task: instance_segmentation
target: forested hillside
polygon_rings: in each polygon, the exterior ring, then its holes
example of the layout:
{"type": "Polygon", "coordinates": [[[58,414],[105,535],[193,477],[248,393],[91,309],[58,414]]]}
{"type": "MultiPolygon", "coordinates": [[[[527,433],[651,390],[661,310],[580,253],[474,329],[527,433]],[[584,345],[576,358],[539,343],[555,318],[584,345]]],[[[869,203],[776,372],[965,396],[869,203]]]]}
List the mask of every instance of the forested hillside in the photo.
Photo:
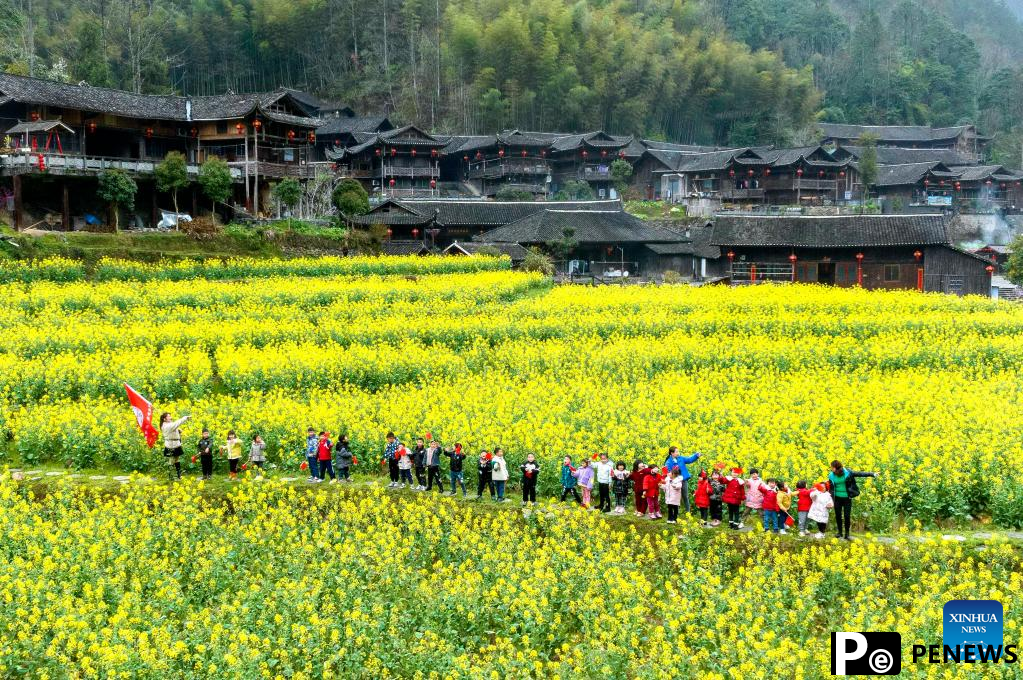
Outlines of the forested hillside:
{"type": "Polygon", "coordinates": [[[1016,123],[1023,111],[1023,29],[1014,11],[998,0],[698,0],[211,0],[0,0],[0,60],[6,70],[143,91],[199,94],[290,86],[305,88],[363,111],[388,111],[397,119],[444,131],[474,132],[509,127],[570,130],[597,128],[690,142],[741,143],[793,143],[809,138],[815,117],[859,122],[952,124],[970,120],[1001,136],[999,149],[1018,157],[1016,123]]]}

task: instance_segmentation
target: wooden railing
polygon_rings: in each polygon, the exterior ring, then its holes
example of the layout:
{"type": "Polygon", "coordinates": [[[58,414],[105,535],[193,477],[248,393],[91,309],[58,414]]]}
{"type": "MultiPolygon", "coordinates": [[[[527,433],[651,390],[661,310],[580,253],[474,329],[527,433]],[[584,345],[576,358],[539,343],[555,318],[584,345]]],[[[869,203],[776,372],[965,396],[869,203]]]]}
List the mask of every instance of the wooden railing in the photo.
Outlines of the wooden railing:
{"type": "Polygon", "coordinates": [[[552,169],[546,162],[538,160],[532,160],[528,159],[501,159],[489,160],[471,164],[468,171],[468,177],[473,179],[480,178],[498,178],[510,175],[549,175],[552,169]]]}
{"type": "Polygon", "coordinates": [[[762,199],[764,196],[764,188],[736,188],[728,187],[721,190],[720,194],[721,198],[734,200],[739,199],[762,199]]]}

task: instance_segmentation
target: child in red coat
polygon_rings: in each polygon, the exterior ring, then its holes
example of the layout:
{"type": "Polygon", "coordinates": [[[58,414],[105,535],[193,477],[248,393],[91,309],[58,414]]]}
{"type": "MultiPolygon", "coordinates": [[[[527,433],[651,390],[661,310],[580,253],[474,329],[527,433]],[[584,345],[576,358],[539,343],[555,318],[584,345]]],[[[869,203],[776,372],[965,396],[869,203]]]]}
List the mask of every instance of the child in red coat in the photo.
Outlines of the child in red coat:
{"type": "Polygon", "coordinates": [[[650,519],[659,519],[662,517],[659,500],[660,492],[660,486],[666,475],[666,471],[658,469],[654,464],[647,468],[647,474],[643,481],[644,490],[647,503],[647,514],[650,519]]]}
{"type": "Polygon", "coordinates": [[[644,482],[648,472],[646,463],[639,461],[635,461],[631,474],[632,484],[634,491],[635,513],[637,517],[642,517],[647,509],[647,505],[644,482]]]}
{"type": "Polygon", "coordinates": [[[711,487],[706,471],[700,471],[699,478],[696,487],[694,498],[694,502],[699,511],[702,522],[702,526],[709,526],[709,515],[711,487]]]}
{"type": "Polygon", "coordinates": [[[745,481],[740,477],[743,469],[735,466],[725,478],[726,486],[723,494],[722,499],[728,509],[729,527],[736,530],[743,528],[740,511],[742,503],[745,497],[745,481]]]}
{"type": "Polygon", "coordinates": [[[807,482],[804,480],[799,480],[796,486],[798,525],[800,536],[806,536],[806,530],[808,514],[813,501],[810,497],[810,491],[807,487],[807,482]]]}

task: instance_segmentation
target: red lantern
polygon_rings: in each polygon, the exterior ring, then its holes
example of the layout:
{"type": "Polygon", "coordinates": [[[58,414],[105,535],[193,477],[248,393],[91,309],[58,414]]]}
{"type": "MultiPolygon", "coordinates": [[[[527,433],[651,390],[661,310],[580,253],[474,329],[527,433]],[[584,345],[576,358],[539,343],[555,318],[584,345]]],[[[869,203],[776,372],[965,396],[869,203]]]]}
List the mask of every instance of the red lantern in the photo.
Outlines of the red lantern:
{"type": "Polygon", "coordinates": [[[855,255],[856,261],[861,263],[864,258],[864,254],[862,253],[858,253],[855,255]]]}
{"type": "Polygon", "coordinates": [[[734,260],[735,254],[733,251],[729,251],[726,255],[729,260],[730,263],[734,260]]]}
{"type": "Polygon", "coordinates": [[[581,153],[581,155],[585,160],[588,156],[588,151],[584,150],[581,153]]]}
{"type": "Polygon", "coordinates": [[[823,178],[825,174],[826,173],[822,170],[820,170],[818,174],[820,178],[823,178]]]}
{"type": "Polygon", "coordinates": [[[925,188],[929,186],[929,180],[925,178],[923,181],[925,188]]]}
{"type": "Polygon", "coordinates": [[[479,151],[478,150],[475,156],[476,160],[481,160],[482,158],[482,153],[479,151]]]}
{"type": "Polygon", "coordinates": [[[245,131],[245,126],[241,123],[237,123],[235,127],[236,127],[236,130],[237,134],[241,134],[245,131]]]}
{"type": "Polygon", "coordinates": [[[843,170],[842,169],[839,173],[839,177],[841,178],[845,178],[846,174],[847,173],[843,170]]]}
{"type": "Polygon", "coordinates": [[[802,177],[803,173],[804,172],[802,168],[798,168],[796,171],[796,175],[799,177],[802,177]]]}
{"type": "Polygon", "coordinates": [[[1007,188],[1005,183],[1001,183],[1000,186],[1003,189],[1007,188]]]}
{"type": "Polygon", "coordinates": [[[376,150],[375,148],[375,155],[378,157],[382,156],[381,155],[381,149],[377,148],[376,150]]]}
{"type": "Polygon", "coordinates": [[[39,171],[46,171],[46,166],[45,159],[43,154],[38,154],[37,160],[38,166],[39,171]]]}
{"type": "Polygon", "coordinates": [[[613,253],[613,247],[611,246],[607,246],[606,249],[607,256],[610,257],[613,253]]]}
{"type": "Polygon", "coordinates": [[[606,158],[607,154],[607,151],[605,150],[601,150],[601,156],[602,158],[606,158]]]}
{"type": "Polygon", "coordinates": [[[148,139],[152,138],[153,134],[153,128],[149,127],[145,129],[145,135],[147,139],[148,139]]]}
{"type": "Polygon", "coordinates": [[[985,184],[989,186],[992,184],[992,180],[989,179],[985,181],[985,184]]]}
{"type": "Polygon", "coordinates": [[[922,257],[922,252],[919,250],[915,250],[917,251],[914,251],[913,255],[916,261],[920,261],[922,257]]]}
{"type": "Polygon", "coordinates": [[[311,131],[309,131],[307,137],[309,143],[314,143],[316,139],[316,137],[315,132],[311,131]]]}
{"type": "Polygon", "coordinates": [[[959,190],[961,189],[961,183],[958,181],[957,180],[954,184],[954,189],[958,191],[959,190]]]}
{"type": "Polygon", "coordinates": [[[261,130],[262,124],[262,123],[261,119],[257,118],[253,120],[253,126],[254,128],[257,132],[261,130]]]}
{"type": "Polygon", "coordinates": [[[939,179],[939,185],[940,187],[944,187],[945,186],[945,182],[942,178],[940,181],[939,179]]]}
{"type": "Polygon", "coordinates": [[[795,263],[797,260],[797,256],[793,253],[794,254],[790,254],[790,256],[788,258],[790,262],[795,263]]]}
{"type": "Polygon", "coordinates": [[[388,227],[386,231],[388,239],[389,239],[393,236],[393,232],[392,228],[388,227]]]}
{"type": "Polygon", "coordinates": [[[198,130],[196,127],[192,127],[190,131],[191,136],[194,138],[198,137],[198,130]]]}
{"type": "Polygon", "coordinates": [[[618,155],[620,159],[625,159],[626,155],[625,151],[623,150],[621,150],[618,155]]]}
{"type": "Polygon", "coordinates": [[[468,154],[463,156],[463,161],[467,163],[469,160],[468,154]]]}
{"type": "Polygon", "coordinates": [[[993,274],[995,268],[991,265],[987,265],[985,268],[989,275],[993,274]]]}
{"type": "Polygon", "coordinates": [[[410,153],[413,158],[415,158],[417,154],[417,152],[415,148],[413,148],[410,153]]]}
{"type": "Polygon", "coordinates": [[[502,158],[504,157],[505,153],[504,149],[502,148],[503,149],[499,149],[498,154],[499,157],[502,158]]]}
{"type": "Polygon", "coordinates": [[[436,181],[435,179],[431,179],[429,185],[431,189],[435,189],[436,187],[436,181]]]}
{"type": "Polygon", "coordinates": [[[735,170],[730,168],[728,172],[728,174],[730,178],[734,178],[735,176],[735,170]]]}
{"type": "Polygon", "coordinates": [[[771,173],[771,172],[770,168],[765,168],[764,173],[764,175],[765,177],[770,175],[771,173]]]}
{"type": "Polygon", "coordinates": [[[30,112],[30,117],[32,121],[38,121],[40,117],[39,113],[35,111],[30,112]]]}
{"type": "Polygon", "coordinates": [[[749,169],[748,171],[748,175],[749,177],[753,177],[754,175],[754,171],[753,169],[749,169]]]}
{"type": "Polygon", "coordinates": [[[334,171],[336,172],[338,168],[337,163],[332,163],[331,166],[332,171],[334,171]]]}
{"type": "Polygon", "coordinates": [[[542,149],[540,153],[542,159],[546,157],[546,150],[544,149],[542,149]]]}
{"type": "Polygon", "coordinates": [[[87,129],[89,133],[95,133],[97,126],[95,121],[90,121],[87,125],[87,129]]]}
{"type": "Polygon", "coordinates": [[[521,152],[521,155],[524,159],[527,155],[527,151],[524,148],[521,152]]]}
{"type": "MultiPolygon", "coordinates": [[[[289,141],[293,141],[295,139],[296,135],[295,131],[293,130],[289,130],[287,134],[287,137],[289,141]]],[[[379,156],[379,152],[378,150],[378,154],[379,156]]]]}
{"type": "Polygon", "coordinates": [[[419,232],[418,228],[413,228],[411,233],[414,239],[418,237],[419,232]]]}
{"type": "Polygon", "coordinates": [[[392,157],[396,156],[397,150],[396,148],[392,147],[391,150],[391,155],[392,157]]]}
{"type": "Polygon", "coordinates": [[[437,149],[432,149],[431,152],[431,157],[433,158],[437,158],[438,154],[438,153],[437,149]]]}
{"type": "Polygon", "coordinates": [[[395,182],[396,183],[394,178],[391,178],[389,181],[389,186],[393,188],[395,186],[395,182]]]}

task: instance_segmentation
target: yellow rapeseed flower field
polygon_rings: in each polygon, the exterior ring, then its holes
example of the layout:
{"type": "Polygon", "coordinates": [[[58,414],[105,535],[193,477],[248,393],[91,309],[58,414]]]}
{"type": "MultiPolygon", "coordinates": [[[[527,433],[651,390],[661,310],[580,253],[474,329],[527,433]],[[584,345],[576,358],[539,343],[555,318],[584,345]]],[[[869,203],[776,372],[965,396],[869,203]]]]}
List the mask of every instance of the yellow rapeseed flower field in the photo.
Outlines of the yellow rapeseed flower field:
{"type": "Polygon", "coordinates": [[[219,444],[228,429],[267,439],[270,472],[260,484],[245,478],[226,493],[204,482],[146,483],[139,477],[110,494],[69,479],[36,487],[0,471],[0,678],[698,678],[726,680],[828,678],[831,631],[900,631],[904,640],[903,675],[922,678],[1019,677],[1015,666],[979,667],[911,664],[911,644],[940,644],[942,607],[948,599],[997,599],[1005,605],[1005,643],[1018,643],[1023,565],[1019,547],[995,535],[983,548],[906,530],[906,524],[975,518],[1008,528],[1023,525],[1023,479],[1015,469],[1023,439],[1023,308],[982,299],[799,286],[742,288],[669,286],[555,287],[538,275],[507,271],[508,261],[472,258],[313,258],[279,262],[238,260],[153,265],[106,260],[92,272],[67,259],[0,267],[0,467],[44,464],[159,472],[165,459],[144,445],[122,391],[125,380],[154,400],[157,410],[194,416],[183,428],[187,461],[204,426],[219,444]],[[882,476],[864,483],[853,521],[875,531],[902,527],[890,542],[799,542],[768,534],[703,531],[687,516],[675,527],[613,520],[553,502],[560,458],[607,451],[615,460],[660,462],[672,444],[706,454],[692,471],[720,461],[788,480],[821,480],[832,458],[882,476]],[[432,496],[389,494],[379,486],[308,491],[280,481],[298,474],[307,426],[350,435],[362,480],[378,474],[384,434],[391,429],[406,441],[426,432],[471,452],[503,445],[513,472],[529,452],[540,459],[540,504],[523,513],[432,496]]]}
{"type": "Polygon", "coordinates": [[[1023,482],[1012,466],[1023,452],[1020,381],[1023,370],[1023,308],[984,299],[802,286],[742,288],[669,286],[553,287],[539,275],[508,272],[507,261],[470,258],[329,258],[288,261],[237,261],[156,265],[102,261],[93,281],[77,280],[76,264],[53,260],[0,274],[0,360],[0,433],[9,436],[8,457],[21,463],[53,462],[83,468],[113,465],[129,471],[161,466],[162,458],[146,449],[124,400],[122,380],[154,399],[158,410],[194,416],[183,430],[189,455],[204,425],[220,440],[232,428],[246,441],[259,432],[267,441],[270,464],[297,472],[307,426],[348,434],[366,472],[376,472],[384,433],[392,429],[407,441],[429,430],[447,445],[459,440],[471,452],[503,445],[513,470],[530,451],[542,462],[540,495],[557,491],[559,458],[608,451],[615,460],[661,461],[669,445],[704,453],[703,467],[719,460],[792,481],[822,479],[832,458],[882,475],[856,505],[857,523],[886,530],[899,515],[931,522],[938,518],[989,518],[1006,527],[1023,525],[1023,482]]]}
{"type": "Polygon", "coordinates": [[[868,541],[800,546],[763,533],[735,542],[735,535],[703,532],[689,519],[673,532],[643,530],[553,503],[540,503],[530,514],[474,508],[449,499],[389,495],[382,490],[311,493],[274,481],[239,483],[224,499],[210,500],[202,482],[187,481],[173,486],[129,484],[117,495],[102,494],[71,482],[54,485],[42,499],[2,475],[0,489],[0,677],[67,678],[492,678],[829,678],[830,630],[899,631],[903,636],[905,677],[1011,677],[1014,666],[974,668],[910,663],[911,644],[940,644],[943,603],[950,598],[996,599],[1005,603],[1006,643],[1018,639],[1023,566],[1018,548],[995,540],[982,555],[964,545],[905,535],[889,546],[868,541]]]}

